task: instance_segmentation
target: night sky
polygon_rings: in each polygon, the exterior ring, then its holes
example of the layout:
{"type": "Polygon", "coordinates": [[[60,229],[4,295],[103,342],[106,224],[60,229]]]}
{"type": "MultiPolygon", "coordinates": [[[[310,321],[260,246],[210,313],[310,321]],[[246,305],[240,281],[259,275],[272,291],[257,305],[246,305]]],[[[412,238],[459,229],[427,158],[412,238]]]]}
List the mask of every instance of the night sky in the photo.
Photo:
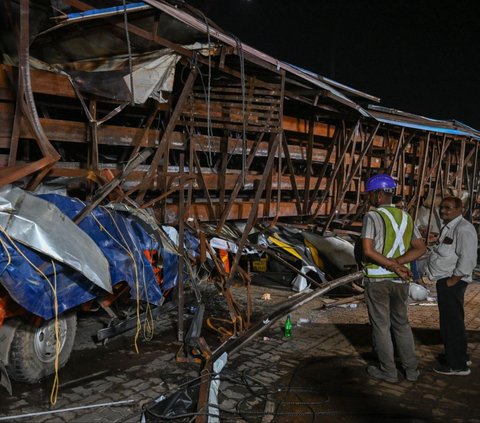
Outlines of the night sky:
{"type": "Polygon", "coordinates": [[[381,98],[381,105],[437,119],[455,119],[480,130],[480,0],[450,0],[445,2],[413,0],[186,0],[198,8],[225,30],[239,37],[241,41],[284,61],[300,66],[337,81],[381,98]]]}

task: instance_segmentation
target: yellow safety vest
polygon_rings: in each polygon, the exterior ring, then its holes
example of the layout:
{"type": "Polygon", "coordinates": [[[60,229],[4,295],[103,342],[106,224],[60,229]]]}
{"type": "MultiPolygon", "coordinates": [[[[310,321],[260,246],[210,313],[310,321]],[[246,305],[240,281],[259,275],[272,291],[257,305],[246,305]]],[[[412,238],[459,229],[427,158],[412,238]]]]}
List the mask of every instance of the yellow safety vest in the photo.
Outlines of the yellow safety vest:
{"type": "MultiPolygon", "coordinates": [[[[385,225],[385,234],[382,255],[388,258],[396,258],[404,254],[410,246],[413,235],[413,220],[409,214],[395,207],[384,206],[374,210],[379,213],[383,220],[385,225]]],[[[364,275],[369,278],[398,278],[397,274],[375,263],[369,262],[365,262],[363,267],[364,275]]],[[[406,267],[410,268],[409,263],[406,267]]]]}

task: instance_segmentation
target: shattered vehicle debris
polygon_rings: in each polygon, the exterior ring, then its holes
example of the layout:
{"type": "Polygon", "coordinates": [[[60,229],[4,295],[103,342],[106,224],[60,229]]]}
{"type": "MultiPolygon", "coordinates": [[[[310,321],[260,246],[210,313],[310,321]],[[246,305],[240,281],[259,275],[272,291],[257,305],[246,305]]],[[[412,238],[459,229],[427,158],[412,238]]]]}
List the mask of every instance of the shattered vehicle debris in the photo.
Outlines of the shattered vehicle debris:
{"type": "MultiPolygon", "coordinates": [[[[34,381],[53,372],[56,355],[64,366],[75,341],[75,312],[99,306],[118,323],[98,333],[101,340],[134,327],[151,312],[159,313],[169,298],[178,308],[178,338],[183,341],[184,283],[194,290],[198,304],[202,301],[194,287],[208,276],[226,300],[231,321],[228,336],[246,333],[251,325],[249,304],[242,310],[229,291],[233,281],[240,280],[246,287],[267,272],[286,273],[285,282],[296,291],[321,287],[339,278],[350,283],[349,275],[356,271],[352,240],[359,236],[361,217],[367,207],[361,196],[363,181],[375,173],[388,173],[398,180],[397,194],[406,199],[406,207],[415,219],[426,198],[449,191],[464,196],[468,217],[478,224],[479,197],[478,146],[480,132],[457,121],[436,120],[380,106],[379,98],[263,54],[226,32],[186,2],[151,0],[140,2],[109,0],[6,0],[0,3],[0,240],[0,357],[2,370],[17,380],[34,381]],[[118,322],[112,304],[133,303],[137,311],[125,321],[118,322]]],[[[427,206],[427,239],[435,209],[427,206]]],[[[197,348],[208,350],[196,336],[197,348]]]]}
{"type": "Polygon", "coordinates": [[[77,225],[74,218],[86,207],[80,200],[56,194],[43,194],[36,196],[16,187],[6,186],[0,190],[0,198],[4,200],[0,211],[2,252],[0,256],[4,323],[1,329],[2,336],[11,338],[11,346],[2,350],[2,360],[11,376],[17,380],[33,382],[52,372],[55,358],[55,329],[52,319],[59,319],[59,353],[60,367],[66,363],[73,345],[76,328],[75,310],[80,305],[84,311],[98,304],[107,310],[114,301],[130,297],[139,303],[158,307],[176,284],[177,252],[166,233],[156,228],[156,238],[152,227],[149,232],[134,214],[124,213],[99,206],[77,225]],[[159,232],[163,237],[162,244],[157,241],[159,232]],[[162,273],[157,271],[158,263],[162,264],[162,273]]]}

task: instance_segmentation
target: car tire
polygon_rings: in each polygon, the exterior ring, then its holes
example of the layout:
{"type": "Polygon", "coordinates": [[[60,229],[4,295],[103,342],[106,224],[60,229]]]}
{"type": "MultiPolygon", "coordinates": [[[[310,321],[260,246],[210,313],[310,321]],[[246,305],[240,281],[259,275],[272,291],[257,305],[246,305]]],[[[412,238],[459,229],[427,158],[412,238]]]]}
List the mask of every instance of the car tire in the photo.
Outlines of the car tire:
{"type": "MultiPolygon", "coordinates": [[[[44,377],[54,373],[55,369],[55,319],[45,322],[39,327],[24,323],[20,324],[16,331],[10,348],[9,361],[7,368],[8,373],[11,378],[17,381],[33,383],[37,382],[44,377]]],[[[59,316],[59,330],[60,338],[59,361],[59,368],[63,367],[69,359],[74,344],[77,325],[77,318],[75,313],[67,313],[69,314],[59,316]]]]}

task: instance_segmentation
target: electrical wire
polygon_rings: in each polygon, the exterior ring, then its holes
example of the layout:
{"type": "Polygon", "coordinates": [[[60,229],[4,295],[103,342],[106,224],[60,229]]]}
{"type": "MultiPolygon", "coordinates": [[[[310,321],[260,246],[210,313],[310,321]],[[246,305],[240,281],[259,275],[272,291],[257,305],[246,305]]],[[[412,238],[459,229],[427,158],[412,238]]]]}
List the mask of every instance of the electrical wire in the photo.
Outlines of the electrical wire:
{"type": "MultiPolygon", "coordinates": [[[[248,374],[245,370],[240,373],[236,371],[224,369],[222,374],[210,372],[208,376],[211,381],[217,380],[243,386],[250,392],[249,396],[241,398],[237,403],[234,408],[225,408],[217,404],[208,403],[207,408],[216,408],[222,413],[239,416],[247,422],[253,417],[272,416],[277,417],[311,417],[313,421],[317,416],[324,415],[343,415],[346,413],[333,410],[331,411],[323,411],[315,410],[312,406],[328,404],[330,399],[327,395],[323,401],[295,401],[275,400],[276,396],[287,393],[294,393],[298,398],[298,393],[322,393],[322,391],[317,389],[312,389],[308,387],[295,387],[291,386],[292,378],[287,386],[281,387],[274,389],[269,385],[248,374]],[[275,410],[271,412],[265,411],[255,411],[242,409],[242,406],[249,401],[258,402],[258,398],[265,402],[269,401],[276,404],[275,410]],[[302,405],[309,408],[309,411],[299,412],[280,411],[280,407],[289,405],[293,405],[297,406],[302,405]]],[[[222,422],[229,421],[228,417],[201,411],[180,414],[173,416],[167,416],[157,413],[152,409],[159,401],[154,401],[151,408],[144,407],[144,412],[154,417],[167,421],[172,421],[189,418],[193,421],[198,416],[210,416],[220,418],[222,422]]],[[[175,388],[170,388],[161,395],[166,396],[184,389],[198,387],[202,382],[202,377],[200,376],[184,383],[175,388]]],[[[258,368],[254,370],[258,373],[258,368]]]]}

